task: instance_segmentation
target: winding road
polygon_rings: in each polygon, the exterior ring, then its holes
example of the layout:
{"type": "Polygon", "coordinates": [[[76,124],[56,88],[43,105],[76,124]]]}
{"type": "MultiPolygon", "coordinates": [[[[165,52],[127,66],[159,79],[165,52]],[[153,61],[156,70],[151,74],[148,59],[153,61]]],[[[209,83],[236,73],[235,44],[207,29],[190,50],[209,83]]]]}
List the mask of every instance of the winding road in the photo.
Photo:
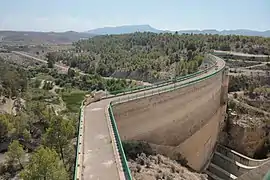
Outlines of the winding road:
{"type": "MultiPolygon", "coordinates": [[[[42,63],[47,63],[47,61],[43,59],[38,58],[30,55],[23,52],[16,51],[12,51],[12,53],[23,56],[24,57],[35,60],[36,61],[38,61],[42,63]]],[[[65,72],[67,72],[69,68],[69,66],[65,66],[57,64],[54,65],[54,66],[64,71],[65,72]]],[[[131,79],[124,79],[126,80],[130,80],[135,81],[140,84],[145,85],[151,85],[151,83],[147,82],[139,81],[131,79]]],[[[81,75],[87,75],[87,73],[84,73],[73,68],[70,68],[76,71],[81,75]]],[[[103,77],[101,78],[108,79],[117,79],[119,78],[111,77],[103,77]]]]}
{"type": "MultiPolygon", "coordinates": [[[[236,73],[231,72],[228,74],[232,76],[247,75],[265,75],[269,76],[270,74],[266,72],[268,71],[262,70],[257,70],[251,69],[251,68],[263,66],[267,65],[270,62],[261,62],[261,64],[252,65],[247,67],[231,68],[229,69],[234,70],[236,70],[236,73]]],[[[214,50],[214,53],[226,54],[235,56],[248,57],[246,58],[251,57],[266,58],[270,58],[270,56],[268,55],[263,55],[249,54],[236,52],[230,51],[224,51],[214,50]]],[[[255,62],[259,62],[257,61],[252,61],[255,62]]],[[[237,61],[236,59],[235,61],[237,61]]],[[[248,60],[247,62],[249,62],[248,60]]]]}
{"type": "Polygon", "coordinates": [[[232,51],[228,51],[214,50],[214,53],[219,53],[231,55],[237,56],[248,57],[255,57],[266,58],[270,57],[269,55],[259,55],[244,53],[236,52],[232,51]]]}

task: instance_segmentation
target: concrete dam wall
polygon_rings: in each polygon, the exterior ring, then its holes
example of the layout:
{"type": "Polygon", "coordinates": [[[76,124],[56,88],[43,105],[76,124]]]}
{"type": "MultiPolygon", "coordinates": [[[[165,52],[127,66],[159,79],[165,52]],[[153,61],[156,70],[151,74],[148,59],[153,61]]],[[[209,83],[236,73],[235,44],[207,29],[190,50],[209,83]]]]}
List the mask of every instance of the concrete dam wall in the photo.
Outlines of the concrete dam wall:
{"type": "Polygon", "coordinates": [[[226,104],[228,80],[227,71],[224,69],[213,76],[200,82],[176,90],[126,102],[121,104],[117,104],[113,106],[113,110],[117,125],[122,141],[131,140],[146,141],[152,145],[158,152],[176,160],[180,160],[180,155],[187,160],[187,165],[197,171],[201,171],[208,161],[214,150],[219,132],[223,124],[226,108],[226,104]]]}

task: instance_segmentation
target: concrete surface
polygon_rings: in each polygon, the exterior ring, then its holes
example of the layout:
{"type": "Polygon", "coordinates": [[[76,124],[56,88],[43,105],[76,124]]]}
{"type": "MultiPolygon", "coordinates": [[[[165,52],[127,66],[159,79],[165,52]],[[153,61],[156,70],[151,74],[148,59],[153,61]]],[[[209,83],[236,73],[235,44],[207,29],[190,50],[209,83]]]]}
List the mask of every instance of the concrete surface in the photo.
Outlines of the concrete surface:
{"type": "MultiPolygon", "coordinates": [[[[255,169],[251,170],[237,178],[237,180],[262,180],[269,171],[270,169],[270,161],[268,162],[267,162],[263,164],[259,167],[255,169]]],[[[268,178],[267,180],[269,180],[268,178]]]]}
{"type": "MultiPolygon", "coordinates": [[[[104,99],[98,102],[88,105],[85,109],[84,134],[83,137],[83,153],[82,179],[107,179],[109,180],[120,179],[117,161],[118,157],[115,157],[115,154],[112,142],[112,138],[106,118],[107,105],[112,101],[129,97],[130,95],[122,95],[124,96],[108,99],[104,99]]],[[[194,113],[196,114],[196,108],[199,109],[203,108],[204,110],[213,108],[215,111],[208,112],[203,115],[206,118],[211,117],[219,109],[221,84],[222,78],[220,72],[218,75],[212,77],[211,80],[207,80],[207,84],[202,82],[199,86],[193,86],[189,87],[184,90],[179,89],[177,92],[164,93],[172,98],[167,103],[174,102],[167,107],[172,107],[172,110],[168,109],[159,115],[163,114],[162,117],[170,119],[169,121],[172,122],[170,118],[176,114],[170,114],[178,108],[174,108],[179,105],[189,113],[180,115],[185,118],[185,121],[179,121],[177,125],[181,125],[189,124],[186,117],[194,113]],[[204,104],[210,100],[214,102],[207,108],[204,104]],[[195,96],[186,96],[186,94],[193,92],[195,96]],[[191,100],[191,103],[185,104],[184,102],[188,101],[191,100]],[[174,99],[174,96],[178,96],[178,100],[174,99]],[[207,97],[203,97],[205,93],[207,97]],[[191,107],[191,111],[187,109],[191,107]]],[[[197,132],[201,126],[207,126],[208,122],[204,119],[193,119],[191,123],[195,126],[190,130],[186,128],[187,132],[190,134],[183,138],[176,138],[176,141],[169,141],[168,144],[179,145],[178,142],[183,141],[194,132],[197,132]],[[203,122],[198,125],[195,124],[200,121],[203,122]]],[[[204,77],[216,71],[214,67],[206,73],[184,81],[176,83],[177,85],[186,83],[196,79],[204,77]]],[[[145,127],[150,128],[151,132],[155,134],[155,130],[157,127],[151,128],[151,124],[153,125],[153,121],[151,122],[146,118],[145,121],[141,121],[145,127]]],[[[223,60],[217,57],[218,69],[224,68],[225,64],[223,60]]],[[[170,124],[165,123],[164,126],[158,125],[158,128],[165,133],[167,127],[170,129],[170,124]]],[[[152,90],[145,90],[147,91],[138,92],[132,95],[142,96],[145,94],[152,92],[152,90]]],[[[213,126],[209,126],[208,131],[211,133],[209,129],[218,127],[215,125],[213,126]]],[[[139,112],[133,115],[143,118],[139,112]]],[[[164,87],[159,87],[154,90],[160,90],[160,93],[164,87]]],[[[214,124],[219,124],[219,118],[215,120],[214,124]]],[[[172,84],[171,84],[166,87],[172,87],[176,85],[172,84]]],[[[163,138],[162,142],[168,139],[168,135],[165,139],[163,138]]],[[[157,96],[150,98],[154,101],[157,96]]],[[[130,133],[138,137],[139,137],[131,131],[130,133]]],[[[124,136],[121,131],[120,127],[120,135],[124,136]]],[[[140,100],[143,102],[145,97],[140,100]]],[[[141,130],[136,128],[137,132],[141,130]]],[[[177,131],[173,130],[176,135],[177,131]]],[[[161,99],[164,95],[160,95],[161,99]]],[[[214,138],[212,142],[216,141],[214,138]]],[[[142,131],[145,132],[146,128],[142,131]]],[[[118,118],[116,122],[119,122],[118,118]]],[[[117,126],[121,127],[121,124],[117,126]]],[[[161,105],[156,106],[160,107],[161,105]]],[[[125,104],[130,102],[126,102],[125,104]]],[[[199,114],[197,114],[198,118],[199,114]]],[[[199,135],[197,135],[197,139],[199,135]]]]}
{"type": "Polygon", "coordinates": [[[158,146],[155,146],[164,154],[176,160],[179,153],[188,160],[188,165],[194,169],[199,171],[206,162],[212,152],[217,139],[220,122],[223,120],[224,104],[221,103],[221,99],[225,99],[221,93],[223,72],[220,73],[210,78],[199,83],[170,92],[163,93],[156,95],[119,104],[113,106],[114,114],[116,119],[119,132],[122,140],[142,140],[158,146]],[[167,148],[167,152],[163,150],[167,148]]]}
{"type": "Polygon", "coordinates": [[[243,180],[244,179],[246,178],[251,180],[252,178],[258,180],[263,178],[255,178],[255,176],[262,177],[266,174],[265,169],[260,166],[262,166],[267,163],[270,162],[269,159],[260,159],[262,160],[254,159],[250,158],[240,153],[225,147],[221,145],[217,145],[217,147],[213,157],[211,160],[211,163],[206,172],[212,179],[216,179],[220,178],[226,180],[234,179],[238,176],[240,180],[241,178],[240,177],[244,176],[243,180]],[[219,178],[214,178],[217,177],[219,178]]]}

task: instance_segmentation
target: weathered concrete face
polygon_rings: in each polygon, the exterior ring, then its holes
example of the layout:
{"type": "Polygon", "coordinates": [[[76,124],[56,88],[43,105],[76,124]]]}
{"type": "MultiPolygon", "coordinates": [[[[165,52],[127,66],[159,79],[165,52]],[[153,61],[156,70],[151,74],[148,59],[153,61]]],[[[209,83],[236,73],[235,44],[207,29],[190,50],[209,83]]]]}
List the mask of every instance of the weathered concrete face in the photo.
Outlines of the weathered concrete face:
{"type": "Polygon", "coordinates": [[[258,180],[260,179],[267,180],[269,179],[269,175],[270,171],[269,172],[270,166],[270,161],[267,162],[255,169],[249,171],[236,179],[241,180],[253,180],[258,179],[258,180]]]}
{"type": "Polygon", "coordinates": [[[200,171],[208,160],[213,151],[218,135],[220,129],[220,125],[224,118],[226,104],[227,86],[227,81],[226,73],[221,72],[210,78],[199,83],[173,91],[131,101],[121,104],[114,105],[113,109],[119,132],[122,140],[141,140],[146,141],[155,146],[158,152],[177,160],[180,154],[188,161],[188,165],[195,170],[200,171]]]}
{"type": "Polygon", "coordinates": [[[231,148],[249,157],[258,157],[258,155],[263,156],[265,155],[264,148],[264,144],[267,138],[267,129],[266,129],[262,127],[244,127],[240,125],[236,124],[230,124],[230,129],[226,132],[221,132],[221,134],[219,138],[219,143],[223,145],[231,148]]]}

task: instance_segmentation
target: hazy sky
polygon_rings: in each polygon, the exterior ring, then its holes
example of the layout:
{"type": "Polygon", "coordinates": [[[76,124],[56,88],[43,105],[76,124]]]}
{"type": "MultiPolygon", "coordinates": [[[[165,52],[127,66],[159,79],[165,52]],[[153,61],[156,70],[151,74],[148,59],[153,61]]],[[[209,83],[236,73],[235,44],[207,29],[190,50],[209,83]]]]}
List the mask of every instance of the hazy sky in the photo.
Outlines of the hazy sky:
{"type": "Polygon", "coordinates": [[[136,24],[149,24],[154,27],[160,29],[178,30],[191,29],[216,29],[220,30],[227,29],[241,29],[264,30],[270,30],[270,0],[132,0],[134,1],[126,0],[0,0],[0,30],[24,30],[47,31],[65,31],[69,30],[84,31],[95,28],[107,26],[112,26],[136,24]]]}

